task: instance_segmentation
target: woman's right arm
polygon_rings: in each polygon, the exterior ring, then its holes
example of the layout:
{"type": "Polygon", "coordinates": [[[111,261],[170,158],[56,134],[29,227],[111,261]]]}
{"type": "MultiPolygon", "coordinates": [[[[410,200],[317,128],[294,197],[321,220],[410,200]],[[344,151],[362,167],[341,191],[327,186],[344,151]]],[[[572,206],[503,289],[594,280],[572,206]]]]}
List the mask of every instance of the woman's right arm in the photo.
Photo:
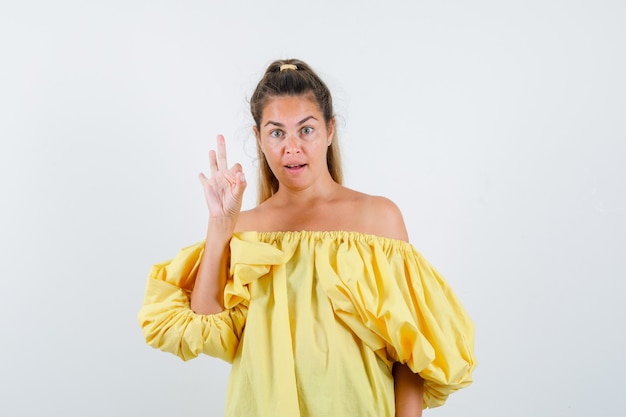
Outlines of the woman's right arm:
{"type": "Polygon", "coordinates": [[[209,212],[209,217],[205,247],[194,286],[191,296],[191,307],[194,312],[200,314],[215,314],[224,310],[224,298],[223,294],[228,271],[229,245],[241,208],[243,194],[247,184],[240,164],[235,164],[230,170],[227,165],[225,139],[220,134],[217,138],[217,153],[211,149],[209,154],[210,172],[210,179],[200,173],[199,178],[202,184],[209,212]]]}

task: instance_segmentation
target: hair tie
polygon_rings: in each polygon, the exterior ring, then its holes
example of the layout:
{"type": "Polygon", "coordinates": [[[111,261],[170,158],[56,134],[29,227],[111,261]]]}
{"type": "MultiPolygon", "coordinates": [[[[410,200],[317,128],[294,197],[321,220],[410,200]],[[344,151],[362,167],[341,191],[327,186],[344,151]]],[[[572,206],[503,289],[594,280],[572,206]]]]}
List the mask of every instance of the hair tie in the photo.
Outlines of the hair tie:
{"type": "Polygon", "coordinates": [[[282,64],[279,69],[280,71],[287,70],[298,70],[298,68],[296,65],[292,64],[282,64]]]}

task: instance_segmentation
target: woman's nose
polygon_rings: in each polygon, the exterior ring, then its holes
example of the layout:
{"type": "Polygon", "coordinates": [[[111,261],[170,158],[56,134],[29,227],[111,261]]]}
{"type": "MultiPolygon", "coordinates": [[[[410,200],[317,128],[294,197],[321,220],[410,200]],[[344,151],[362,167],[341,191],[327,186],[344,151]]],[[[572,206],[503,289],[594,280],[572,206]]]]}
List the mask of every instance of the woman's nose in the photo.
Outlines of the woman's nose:
{"type": "Polygon", "coordinates": [[[287,153],[292,154],[299,153],[300,151],[300,142],[298,138],[294,135],[288,135],[287,139],[285,143],[287,153]]]}

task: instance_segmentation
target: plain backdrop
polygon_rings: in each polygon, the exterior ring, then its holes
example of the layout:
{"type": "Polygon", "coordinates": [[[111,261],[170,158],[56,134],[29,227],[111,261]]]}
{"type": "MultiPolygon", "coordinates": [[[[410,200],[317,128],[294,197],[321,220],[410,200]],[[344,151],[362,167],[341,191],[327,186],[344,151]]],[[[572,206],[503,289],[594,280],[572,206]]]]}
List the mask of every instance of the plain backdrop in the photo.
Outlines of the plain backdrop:
{"type": "Polygon", "coordinates": [[[446,406],[425,412],[425,416],[624,416],[623,384],[626,367],[626,255],[626,3],[620,0],[406,1],[88,1],[2,1],[0,4],[0,280],[0,416],[221,416],[229,365],[206,356],[187,363],[146,346],[136,319],[150,267],[204,237],[207,213],[196,173],[207,170],[207,154],[219,133],[226,135],[230,162],[242,162],[250,183],[244,207],[255,205],[255,150],[247,101],[266,67],[273,59],[295,57],[308,61],[327,82],[334,94],[348,187],[393,199],[403,212],[412,243],[444,274],[475,322],[478,365],[472,386],[451,396],[446,406]]]}

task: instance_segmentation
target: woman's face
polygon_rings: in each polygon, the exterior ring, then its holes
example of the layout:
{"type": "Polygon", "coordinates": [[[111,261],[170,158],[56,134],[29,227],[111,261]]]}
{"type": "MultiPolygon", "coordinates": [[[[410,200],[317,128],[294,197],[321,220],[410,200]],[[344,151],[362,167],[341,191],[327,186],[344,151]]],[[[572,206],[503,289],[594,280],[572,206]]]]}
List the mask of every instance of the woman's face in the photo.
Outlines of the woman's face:
{"type": "Polygon", "coordinates": [[[328,126],[325,122],[323,115],[317,103],[311,94],[298,96],[279,96],[269,98],[263,110],[260,128],[254,128],[259,145],[272,171],[280,183],[279,188],[285,187],[296,190],[305,189],[313,185],[322,184],[331,179],[326,158],[328,147],[331,143],[334,132],[334,119],[328,126]]]}

